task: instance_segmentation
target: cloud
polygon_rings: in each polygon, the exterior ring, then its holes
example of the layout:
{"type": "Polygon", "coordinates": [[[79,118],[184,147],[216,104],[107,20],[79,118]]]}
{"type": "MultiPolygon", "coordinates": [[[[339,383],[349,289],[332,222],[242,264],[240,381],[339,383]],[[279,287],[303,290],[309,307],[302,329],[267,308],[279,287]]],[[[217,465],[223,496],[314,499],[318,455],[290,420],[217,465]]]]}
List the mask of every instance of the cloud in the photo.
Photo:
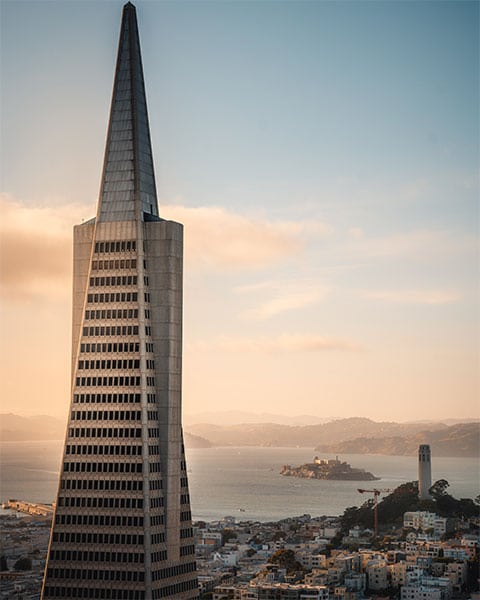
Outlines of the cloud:
{"type": "Polygon", "coordinates": [[[276,337],[261,337],[255,338],[229,337],[223,336],[211,341],[200,341],[187,343],[188,350],[193,351],[219,350],[232,352],[247,353],[251,352],[272,354],[283,353],[317,352],[336,351],[359,351],[363,349],[361,345],[347,339],[311,334],[284,334],[276,337]]]}
{"type": "Polygon", "coordinates": [[[452,291],[432,290],[373,290],[371,291],[364,291],[362,295],[366,298],[392,303],[418,305],[430,305],[430,306],[451,304],[461,300],[461,294],[452,291]]]}
{"type": "MultiPolygon", "coordinates": [[[[3,296],[14,300],[64,295],[70,293],[70,283],[72,256],[72,227],[95,214],[95,208],[89,205],[69,204],[50,206],[28,206],[3,193],[0,197],[0,208],[2,215],[0,226],[0,278],[3,296]]],[[[328,234],[328,226],[316,221],[285,221],[277,222],[246,217],[219,207],[204,207],[194,208],[173,206],[162,206],[162,216],[185,223],[185,258],[192,266],[224,270],[231,269],[256,269],[263,268],[301,253],[309,239],[328,234]]]]}
{"type": "Polygon", "coordinates": [[[368,237],[360,230],[353,228],[349,230],[351,240],[345,244],[344,250],[348,255],[360,258],[386,258],[403,257],[422,261],[433,258],[449,258],[467,253],[475,252],[477,242],[474,236],[466,234],[459,235],[453,232],[438,230],[418,230],[390,235],[385,237],[368,237]]]}
{"type": "Polygon", "coordinates": [[[82,220],[88,212],[85,206],[70,204],[58,207],[28,207],[16,201],[7,195],[0,195],[0,211],[2,215],[0,222],[0,279],[3,298],[23,301],[41,297],[53,297],[62,296],[70,292],[69,279],[72,267],[72,225],[82,220]]]}
{"type": "Polygon", "coordinates": [[[187,260],[198,266],[221,268],[253,269],[266,267],[302,252],[308,239],[328,235],[329,227],[320,221],[271,221],[247,217],[227,210],[221,207],[202,207],[194,208],[170,205],[162,207],[162,215],[169,219],[176,220],[185,225],[185,244],[187,260]]]}
{"type": "Polygon", "coordinates": [[[298,280],[285,282],[275,281],[269,281],[237,287],[235,291],[239,293],[249,293],[267,290],[272,296],[255,307],[242,312],[240,316],[247,319],[260,320],[264,320],[272,317],[284,312],[302,308],[316,303],[324,299],[330,291],[330,287],[307,281],[298,280]]]}

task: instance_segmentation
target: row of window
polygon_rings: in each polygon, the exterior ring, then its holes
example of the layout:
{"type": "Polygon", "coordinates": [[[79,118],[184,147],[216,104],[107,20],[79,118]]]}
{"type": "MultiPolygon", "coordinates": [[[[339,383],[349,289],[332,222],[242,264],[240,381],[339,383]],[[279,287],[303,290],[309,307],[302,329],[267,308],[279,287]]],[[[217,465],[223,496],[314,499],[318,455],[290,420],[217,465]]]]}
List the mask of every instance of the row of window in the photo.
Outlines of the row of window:
{"type": "MultiPolygon", "coordinates": [[[[141,438],[142,428],[69,428],[69,435],[72,437],[84,437],[103,438],[107,437],[112,438],[141,438]]],[[[139,419],[140,417],[140,411],[135,411],[139,419]]]]}
{"type": "Polygon", "coordinates": [[[101,455],[132,456],[142,456],[142,445],[84,445],[66,445],[65,453],[68,455],[101,455]]]}
{"type": "Polygon", "coordinates": [[[142,463],[132,462],[113,462],[109,463],[103,462],[99,463],[87,462],[65,462],[63,466],[64,472],[75,472],[98,473],[142,473],[142,463]]]}
{"type": "Polygon", "coordinates": [[[143,480],[133,480],[129,478],[120,480],[116,479],[99,480],[93,479],[83,479],[77,480],[61,479],[61,489],[74,490],[88,490],[115,491],[143,491],[143,480]]]}
{"type": "MultiPolygon", "coordinates": [[[[103,410],[87,410],[77,411],[73,410],[71,417],[72,420],[83,420],[81,421],[90,420],[107,420],[124,421],[141,420],[141,411],[117,410],[101,411],[103,410]]],[[[158,411],[148,411],[147,413],[149,421],[150,420],[158,419],[158,411]]]]}
{"type": "Polygon", "coordinates": [[[152,581],[155,581],[186,574],[191,573],[196,571],[196,562],[191,562],[160,569],[152,572],[152,581]]]}
{"type": "Polygon", "coordinates": [[[44,589],[43,596],[44,600],[55,599],[67,600],[76,599],[90,599],[113,600],[145,600],[145,591],[141,590],[118,589],[106,588],[84,588],[47,585],[44,589]]]}
{"type": "Polygon", "coordinates": [[[164,501],[163,497],[155,497],[150,499],[150,508],[159,508],[164,506],[164,501]]]}
{"type": "MultiPolygon", "coordinates": [[[[156,526],[163,525],[164,523],[164,515],[156,515],[150,517],[151,526],[156,526]]],[[[162,500],[162,507],[163,505],[163,498],[162,500]]]]}
{"type": "Polygon", "coordinates": [[[180,521],[183,522],[187,521],[191,521],[191,511],[182,511],[180,514],[180,521]]]}
{"type": "Polygon", "coordinates": [[[135,275],[114,276],[90,277],[89,280],[90,287],[112,287],[132,285],[137,285],[138,279],[139,278],[135,275]]]}
{"type": "Polygon", "coordinates": [[[180,532],[180,538],[183,539],[192,538],[193,536],[193,528],[188,528],[184,529],[181,529],[180,532]]]}
{"type": "Polygon", "coordinates": [[[127,325],[122,326],[107,326],[83,327],[83,336],[86,337],[111,336],[119,336],[123,337],[127,336],[138,335],[139,331],[138,325],[127,325]]]}
{"type": "Polygon", "coordinates": [[[138,318],[138,309],[108,309],[86,310],[85,313],[85,320],[114,319],[129,319],[138,318]]]}
{"type": "Polygon", "coordinates": [[[100,515],[77,515],[73,514],[61,515],[56,514],[55,523],[61,525],[74,525],[89,526],[112,527],[143,527],[144,517],[134,516],[100,515]]]}
{"type": "MultiPolygon", "coordinates": [[[[100,377],[76,377],[76,386],[79,387],[102,386],[120,386],[131,387],[140,386],[140,376],[108,376],[100,377]]],[[[148,382],[147,380],[147,385],[151,385],[148,382]]]]}
{"type": "Polygon", "coordinates": [[[189,494],[181,494],[180,499],[180,503],[183,504],[188,504],[190,501],[189,494]]]}
{"type": "MultiPolygon", "coordinates": [[[[52,535],[52,541],[58,543],[70,543],[104,545],[102,544],[143,545],[144,541],[144,534],[125,534],[97,533],[75,532],[56,532],[54,531],[52,535]]],[[[136,500],[132,500],[134,503],[136,500]]]]}
{"type": "MultiPolygon", "coordinates": [[[[72,562],[77,561],[82,563],[91,562],[109,562],[118,563],[122,562],[135,563],[143,563],[144,557],[143,552],[112,552],[80,550],[50,550],[50,560],[54,560],[72,562]]],[[[167,560],[167,553],[165,549],[160,551],[151,553],[150,556],[152,563],[167,560]]]]}
{"type": "MultiPolygon", "coordinates": [[[[107,343],[82,343],[80,346],[80,351],[83,353],[113,353],[119,352],[130,353],[139,352],[140,346],[139,342],[117,342],[113,343],[111,342],[107,343]]],[[[149,351],[147,347],[147,352],[149,351]]],[[[153,352],[153,346],[152,349],[153,352]]]]}
{"type": "Polygon", "coordinates": [[[139,509],[143,509],[143,498],[137,498],[111,497],[109,498],[99,497],[58,497],[58,506],[66,507],[89,508],[116,508],[139,509]]]}
{"type": "Polygon", "coordinates": [[[132,251],[136,251],[136,240],[123,240],[121,241],[103,241],[95,242],[94,251],[96,253],[104,253],[132,251]]]}
{"type": "Polygon", "coordinates": [[[115,563],[119,562],[138,563],[144,563],[144,553],[122,552],[86,551],[74,550],[51,550],[49,556],[51,560],[61,561],[98,562],[111,562],[115,563]]]}
{"type": "Polygon", "coordinates": [[[182,557],[195,554],[195,546],[193,545],[188,545],[180,548],[180,556],[182,557]]]}
{"type": "MultiPolygon", "coordinates": [[[[74,403],[103,403],[101,404],[110,403],[140,403],[141,399],[141,394],[137,393],[119,393],[97,394],[85,394],[74,394],[74,403]]],[[[150,396],[154,396],[153,402],[155,402],[155,394],[150,396]]]]}
{"type": "Polygon", "coordinates": [[[156,533],[151,535],[151,544],[154,545],[161,544],[165,542],[165,533],[161,532],[163,533],[156,533]]]}
{"type": "Polygon", "coordinates": [[[132,302],[136,302],[138,300],[138,296],[137,292],[114,292],[110,293],[89,293],[87,296],[87,302],[91,303],[132,302]]]}
{"type": "MultiPolygon", "coordinates": [[[[193,579],[182,583],[178,583],[163,587],[158,590],[153,590],[152,596],[152,600],[157,600],[161,598],[165,598],[188,591],[193,590],[198,588],[198,583],[197,579],[193,579]]],[[[181,547],[181,552],[183,549],[181,547]]]]}
{"type": "Polygon", "coordinates": [[[137,263],[136,259],[113,259],[109,260],[96,260],[92,261],[92,271],[101,270],[136,269],[137,263]]]}
{"type": "Polygon", "coordinates": [[[57,579],[89,580],[112,581],[144,582],[144,571],[109,570],[89,569],[59,568],[47,568],[47,577],[51,577],[57,579]]]}
{"type": "Polygon", "coordinates": [[[78,370],[99,369],[140,369],[140,359],[106,359],[102,360],[78,360],[78,370]]]}

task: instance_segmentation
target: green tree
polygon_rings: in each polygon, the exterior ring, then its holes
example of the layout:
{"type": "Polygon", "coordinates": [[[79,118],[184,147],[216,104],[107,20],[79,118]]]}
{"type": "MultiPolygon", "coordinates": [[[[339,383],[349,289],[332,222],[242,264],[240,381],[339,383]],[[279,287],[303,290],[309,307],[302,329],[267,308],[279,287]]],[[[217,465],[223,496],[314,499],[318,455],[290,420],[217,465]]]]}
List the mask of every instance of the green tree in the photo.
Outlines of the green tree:
{"type": "Polygon", "coordinates": [[[449,486],[449,482],[444,479],[440,479],[435,482],[429,489],[429,493],[436,501],[440,497],[446,495],[446,491],[449,486]]]}
{"type": "Polygon", "coordinates": [[[21,570],[25,571],[33,569],[32,568],[32,562],[30,558],[26,557],[21,557],[15,562],[14,569],[17,570],[21,570]]]}
{"type": "Polygon", "coordinates": [[[222,546],[229,542],[230,540],[235,539],[238,537],[236,532],[230,529],[227,528],[222,531],[222,546]]]}
{"type": "Polygon", "coordinates": [[[275,564],[287,571],[287,574],[305,570],[303,566],[296,558],[294,551],[290,549],[280,549],[273,554],[270,558],[270,563],[275,564]]]}

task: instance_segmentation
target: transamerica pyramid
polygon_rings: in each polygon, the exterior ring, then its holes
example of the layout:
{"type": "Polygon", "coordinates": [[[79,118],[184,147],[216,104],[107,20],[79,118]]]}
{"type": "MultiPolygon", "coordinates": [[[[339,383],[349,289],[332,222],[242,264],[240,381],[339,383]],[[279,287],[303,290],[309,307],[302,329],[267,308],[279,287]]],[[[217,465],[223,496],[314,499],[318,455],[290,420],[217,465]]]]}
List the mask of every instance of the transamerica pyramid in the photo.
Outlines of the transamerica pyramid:
{"type": "Polygon", "coordinates": [[[189,599],[198,597],[198,589],[189,496],[181,420],[182,337],[183,225],[159,217],[135,6],[129,3],[124,6],[100,193],[96,218],[74,228],[74,258],[71,404],[55,512],[42,591],[42,600],[83,598],[120,600],[189,599]]]}

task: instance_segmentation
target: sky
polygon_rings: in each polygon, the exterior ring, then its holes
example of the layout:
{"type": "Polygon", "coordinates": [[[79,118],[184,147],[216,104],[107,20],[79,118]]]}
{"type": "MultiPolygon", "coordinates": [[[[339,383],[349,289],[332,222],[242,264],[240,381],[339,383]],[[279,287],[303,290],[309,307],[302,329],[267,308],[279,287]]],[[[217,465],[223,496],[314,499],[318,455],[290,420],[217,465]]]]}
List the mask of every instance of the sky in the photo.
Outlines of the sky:
{"type": "MultiPolygon", "coordinates": [[[[237,410],[328,417],[364,416],[377,420],[412,420],[479,417],[479,200],[479,3],[459,1],[149,1],[136,1],[161,216],[185,223],[184,366],[184,412],[237,410]]],[[[1,377],[2,412],[65,416],[69,406],[70,373],[72,226],[94,216],[98,196],[122,5],[121,1],[8,1],[0,3],[1,377]]]]}

